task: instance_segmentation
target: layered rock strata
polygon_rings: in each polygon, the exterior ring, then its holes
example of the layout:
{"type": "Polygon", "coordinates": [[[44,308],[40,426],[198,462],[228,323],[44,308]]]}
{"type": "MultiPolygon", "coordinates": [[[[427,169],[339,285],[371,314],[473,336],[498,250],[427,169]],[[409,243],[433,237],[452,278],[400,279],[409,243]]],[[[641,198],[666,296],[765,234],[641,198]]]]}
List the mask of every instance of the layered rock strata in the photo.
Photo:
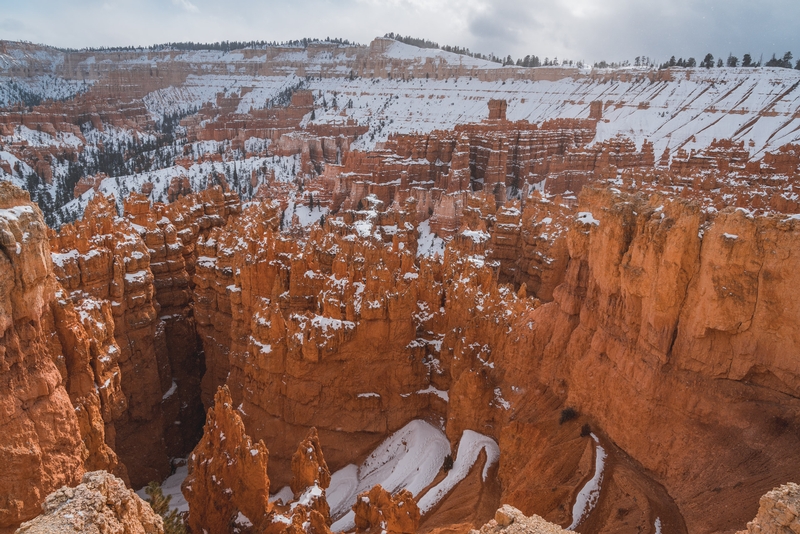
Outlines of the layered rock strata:
{"type": "Polygon", "coordinates": [[[109,306],[113,317],[113,333],[119,352],[116,356],[120,369],[114,381],[122,388],[128,403],[114,421],[115,435],[113,446],[127,467],[131,481],[137,488],[153,480],[161,480],[169,471],[164,435],[165,427],[163,404],[169,401],[168,393],[171,387],[170,374],[161,372],[167,360],[163,326],[158,318],[158,304],[154,299],[154,279],[150,266],[150,250],[133,224],[118,217],[114,203],[99,194],[88,207],[84,221],[63,227],[52,239],[51,246],[57,259],[55,273],[64,287],[65,295],[77,307],[85,306],[86,299],[109,306]]]}
{"type": "Polygon", "coordinates": [[[117,347],[112,341],[113,324],[109,322],[109,310],[96,302],[77,309],[68,304],[53,271],[47,232],[41,212],[31,201],[28,194],[5,182],[0,184],[0,235],[2,239],[0,305],[1,352],[0,429],[4,437],[0,468],[4,474],[0,481],[0,532],[9,532],[21,522],[38,514],[39,506],[47,494],[60,486],[77,484],[86,467],[117,470],[117,457],[106,444],[105,425],[126,403],[115,379],[119,372],[116,360],[117,347]]]}

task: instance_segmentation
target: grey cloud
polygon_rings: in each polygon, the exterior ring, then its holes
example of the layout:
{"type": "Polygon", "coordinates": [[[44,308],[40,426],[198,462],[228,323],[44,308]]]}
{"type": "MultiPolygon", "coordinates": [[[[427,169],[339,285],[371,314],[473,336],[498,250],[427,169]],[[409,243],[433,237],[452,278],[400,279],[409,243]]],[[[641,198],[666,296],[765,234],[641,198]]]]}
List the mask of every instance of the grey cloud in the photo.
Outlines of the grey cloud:
{"type": "Polygon", "coordinates": [[[23,31],[27,29],[24,23],[17,19],[11,18],[0,20],[0,30],[9,31],[23,31]]]}
{"type": "Polygon", "coordinates": [[[510,54],[516,58],[529,54],[591,61],[632,59],[636,55],[647,55],[661,62],[671,55],[699,57],[709,51],[716,56],[751,54],[769,56],[774,52],[780,55],[794,47],[795,56],[800,56],[800,48],[794,21],[800,19],[800,3],[795,0],[763,0],[757,3],[740,0],[672,0],[665,2],[646,0],[315,0],[278,1],[244,0],[221,2],[210,0],[79,0],[67,3],[53,0],[29,0],[25,2],[6,2],[0,26],[4,37],[70,47],[156,43],[183,40],[203,41],[264,39],[278,41],[308,37],[341,37],[366,44],[373,38],[391,31],[503,56],[510,54]],[[103,1],[113,3],[114,10],[102,9],[103,1]]]}

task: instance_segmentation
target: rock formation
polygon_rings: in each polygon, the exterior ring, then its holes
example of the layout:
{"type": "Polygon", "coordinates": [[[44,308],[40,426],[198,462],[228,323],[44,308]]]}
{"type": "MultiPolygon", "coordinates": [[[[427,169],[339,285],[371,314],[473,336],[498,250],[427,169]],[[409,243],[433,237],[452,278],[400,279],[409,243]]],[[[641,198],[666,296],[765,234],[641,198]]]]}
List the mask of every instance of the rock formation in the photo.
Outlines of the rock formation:
{"type": "Polygon", "coordinates": [[[218,533],[248,531],[278,534],[330,534],[330,514],[324,491],[330,483],[330,476],[315,429],[300,443],[292,461],[294,500],[274,505],[269,502],[270,481],[267,474],[269,452],[261,439],[255,444],[246,433],[240,415],[242,409],[234,409],[227,387],[221,387],[216,394],[214,407],[209,410],[203,437],[190,456],[189,475],[183,484],[183,491],[189,504],[189,526],[196,531],[204,529],[218,533]]]}
{"type": "Polygon", "coordinates": [[[419,530],[420,512],[415,500],[410,492],[402,490],[393,496],[377,484],[369,492],[365,492],[359,495],[353,507],[356,526],[359,531],[378,532],[385,532],[389,534],[414,534],[419,530]]]}
{"type": "Polygon", "coordinates": [[[97,471],[84,473],[79,485],[73,488],[63,487],[47,496],[42,506],[42,514],[31,521],[24,523],[16,532],[20,534],[46,534],[65,533],[97,534],[113,532],[123,534],[163,534],[164,530],[161,517],[155,514],[149,505],[140,498],[119,479],[104,471],[97,471]]]}
{"type": "MultiPolygon", "coordinates": [[[[513,529],[534,511],[553,523],[596,532],[731,532],[755,515],[756,499],[800,470],[797,305],[800,145],[772,146],[772,138],[798,142],[792,133],[747,140],[743,135],[772,128],[762,117],[796,118],[796,72],[727,69],[712,80],[703,71],[623,71],[589,75],[558,69],[498,68],[436,50],[437,61],[415,56],[392,39],[377,39],[369,47],[316,43],[295,47],[264,46],[225,54],[169,51],[64,52],[18,43],[0,43],[1,75],[36,80],[37,68],[70,98],[0,110],[0,367],[0,428],[6,453],[0,463],[0,533],[34,516],[45,494],[62,485],[76,485],[85,470],[106,469],[136,487],[169,474],[169,460],[193,451],[185,488],[194,531],[329,532],[331,520],[326,492],[335,470],[360,462],[390,434],[419,418],[441,428],[453,449],[470,430],[499,444],[499,463],[470,469],[450,496],[476,495],[476,514],[457,531],[482,523],[502,501],[521,509],[498,514],[499,528],[513,529]],[[712,140],[699,119],[665,137],[674,114],[744,114],[750,129],[712,140]],[[291,503],[269,504],[270,484],[292,489],[291,503]],[[42,212],[5,180],[27,186],[42,212]],[[289,73],[294,84],[277,89],[269,79],[289,73]],[[730,99],[723,85],[759,98],[730,99]]],[[[409,495],[374,488],[355,505],[358,526],[400,532],[443,527],[434,520],[459,510],[446,501],[420,518],[409,495]]]]}
{"type": "Polygon", "coordinates": [[[0,308],[0,327],[2,331],[0,405],[4,406],[0,420],[4,452],[0,459],[0,469],[4,474],[0,483],[0,531],[6,532],[38,513],[40,504],[48,493],[61,486],[77,484],[86,466],[114,470],[117,466],[116,454],[106,445],[104,421],[112,419],[125,401],[119,390],[115,375],[119,371],[114,356],[117,348],[109,339],[108,309],[95,302],[77,310],[68,304],[54,274],[47,233],[41,211],[30,202],[30,195],[3,181],[0,185],[0,232],[2,239],[0,308]]]}
{"type": "Polygon", "coordinates": [[[301,442],[292,457],[292,468],[293,478],[290,486],[295,497],[298,498],[307,487],[318,486],[323,489],[329,487],[331,474],[325,461],[316,428],[312,427],[306,439],[301,442]]]}
{"type": "Polygon", "coordinates": [[[241,527],[253,526],[257,530],[267,523],[267,516],[272,509],[269,499],[270,482],[267,475],[268,451],[262,440],[254,443],[246,433],[240,417],[233,405],[228,389],[223,387],[216,393],[214,407],[209,409],[202,439],[189,457],[189,474],[183,484],[183,490],[190,507],[188,525],[194,532],[206,531],[219,533],[230,532],[237,524],[241,527]]]}
{"type": "Polygon", "coordinates": [[[162,384],[159,361],[166,359],[163,334],[154,297],[154,279],[150,266],[150,250],[134,226],[116,215],[116,208],[111,200],[99,195],[94,198],[81,222],[63,227],[58,235],[53,237],[51,246],[58,259],[55,272],[67,295],[75,305],[81,306],[85,298],[109,302],[114,320],[113,334],[120,353],[116,356],[120,370],[117,379],[127,399],[127,407],[114,422],[115,432],[115,449],[127,467],[132,482],[137,488],[153,480],[161,480],[169,471],[163,435],[165,425],[162,408],[163,397],[170,388],[169,373],[162,384]]]}
{"type": "Polygon", "coordinates": [[[739,534],[774,534],[794,532],[800,531],[800,486],[794,483],[789,483],[771,490],[760,499],[758,513],[752,522],[748,523],[746,530],[740,532],[739,534]]]}
{"type": "Polygon", "coordinates": [[[569,532],[554,524],[548,522],[535,514],[529,517],[525,516],[522,512],[510,505],[503,505],[496,513],[495,518],[483,526],[478,530],[472,530],[469,534],[499,534],[503,533],[508,534],[561,534],[569,532]]]}

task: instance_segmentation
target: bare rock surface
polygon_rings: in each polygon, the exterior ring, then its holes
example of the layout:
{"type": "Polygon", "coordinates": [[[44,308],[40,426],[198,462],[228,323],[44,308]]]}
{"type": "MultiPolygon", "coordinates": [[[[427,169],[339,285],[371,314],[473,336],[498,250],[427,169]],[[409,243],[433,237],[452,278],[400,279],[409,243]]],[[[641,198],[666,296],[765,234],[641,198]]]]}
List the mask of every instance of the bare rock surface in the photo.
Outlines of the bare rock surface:
{"type": "Polygon", "coordinates": [[[123,481],[104,471],[86,472],[79,485],[73,488],[63,487],[48,496],[42,506],[42,515],[22,525],[16,532],[22,534],[163,534],[164,530],[161,517],[154,513],[150,506],[125,485],[123,481]]]}
{"type": "Polygon", "coordinates": [[[483,526],[478,530],[472,530],[469,534],[563,534],[569,532],[554,524],[546,521],[537,515],[527,516],[517,509],[512,506],[506,504],[496,511],[495,518],[483,526]]]}
{"type": "Polygon", "coordinates": [[[738,534],[795,534],[800,532],[800,486],[795,483],[787,483],[765,494],[760,500],[758,513],[754,520],[747,525],[747,529],[739,532],[738,534]]]}

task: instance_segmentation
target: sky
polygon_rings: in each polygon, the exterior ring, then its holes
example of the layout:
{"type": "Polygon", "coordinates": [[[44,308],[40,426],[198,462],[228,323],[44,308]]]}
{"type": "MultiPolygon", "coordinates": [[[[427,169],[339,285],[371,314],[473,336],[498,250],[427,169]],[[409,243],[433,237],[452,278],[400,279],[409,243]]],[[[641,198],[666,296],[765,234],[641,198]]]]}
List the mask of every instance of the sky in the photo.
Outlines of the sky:
{"type": "Polygon", "coordinates": [[[484,53],[517,59],[526,55],[591,62],[632,60],[637,56],[647,56],[660,63],[671,56],[702,59],[709,52],[718,58],[749,53],[756,59],[792,51],[800,59],[800,31],[796,28],[800,15],[800,0],[337,0],[0,0],[0,39],[19,40],[70,48],[141,45],[180,41],[211,42],[223,40],[251,40],[282,41],[305,38],[337,37],[364,44],[389,32],[419,37],[484,53]]]}

